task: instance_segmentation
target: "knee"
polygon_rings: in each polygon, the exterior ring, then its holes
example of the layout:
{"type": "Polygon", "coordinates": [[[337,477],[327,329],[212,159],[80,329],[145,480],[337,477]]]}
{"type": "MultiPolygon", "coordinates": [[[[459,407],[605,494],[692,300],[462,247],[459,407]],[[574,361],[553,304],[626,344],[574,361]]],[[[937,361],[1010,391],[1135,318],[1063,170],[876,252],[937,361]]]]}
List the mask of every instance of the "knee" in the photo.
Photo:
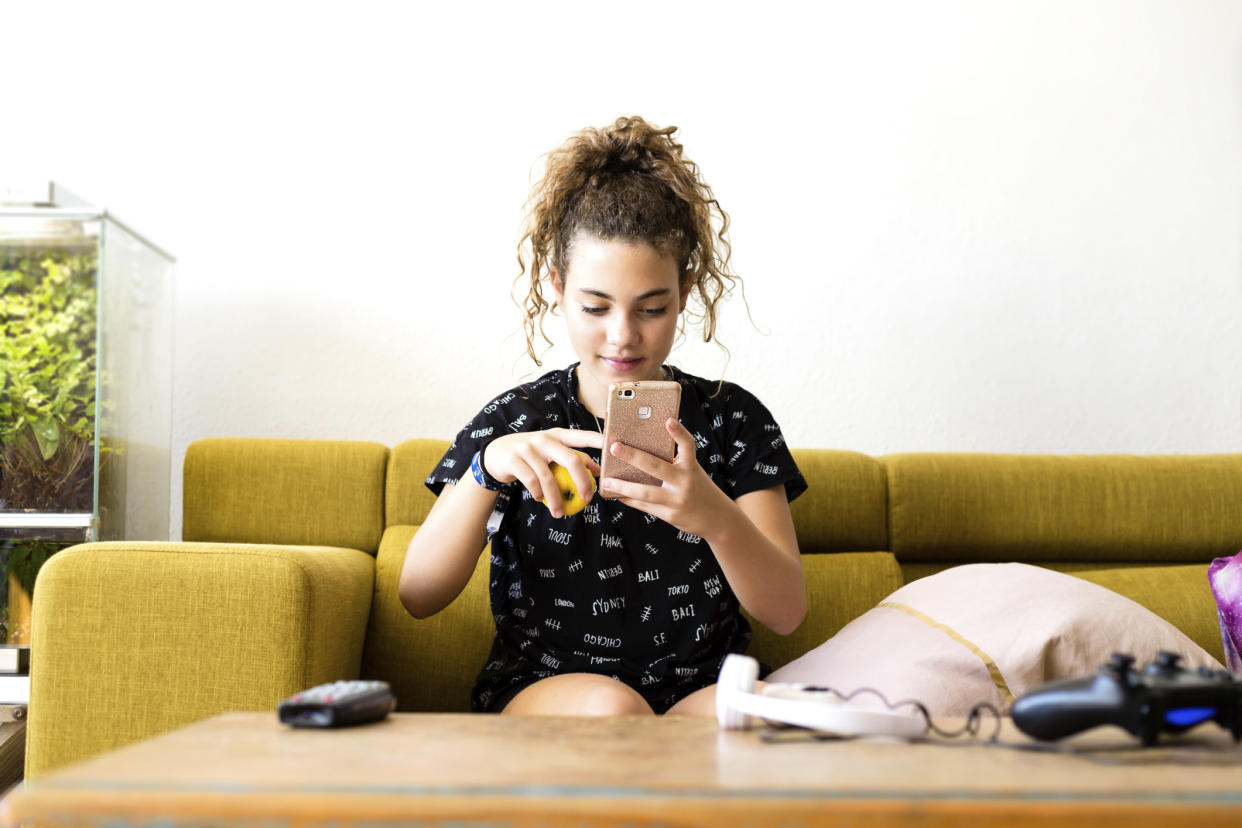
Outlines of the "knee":
{"type": "Polygon", "coordinates": [[[559,675],[538,681],[517,695],[505,708],[504,713],[537,715],[604,716],[652,714],[652,709],[639,693],[621,682],[602,675],[580,673],[559,675]]]}
{"type": "MultiPolygon", "coordinates": [[[[694,692],[680,700],[667,711],[667,715],[715,716],[717,712],[716,697],[716,686],[714,684],[694,692]]],[[[765,682],[757,682],[754,692],[759,693],[765,682]]]]}
{"type": "Polygon", "coordinates": [[[572,715],[593,716],[607,716],[645,714],[653,714],[652,709],[642,696],[628,686],[616,680],[600,677],[601,680],[588,682],[577,694],[570,704],[567,712],[572,715]]]}

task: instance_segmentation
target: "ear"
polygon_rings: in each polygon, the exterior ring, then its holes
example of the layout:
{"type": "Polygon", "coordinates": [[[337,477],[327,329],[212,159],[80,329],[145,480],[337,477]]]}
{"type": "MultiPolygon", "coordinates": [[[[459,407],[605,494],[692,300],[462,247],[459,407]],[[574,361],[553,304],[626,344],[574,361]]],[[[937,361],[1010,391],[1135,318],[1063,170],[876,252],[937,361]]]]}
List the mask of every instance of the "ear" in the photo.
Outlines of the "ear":
{"type": "Polygon", "coordinates": [[[555,267],[549,267],[549,279],[555,298],[557,305],[563,305],[564,301],[564,282],[559,270],[555,267]]]}
{"type": "Polygon", "coordinates": [[[679,313],[684,312],[687,303],[693,288],[692,273],[688,270],[682,274],[679,302],[680,304],[679,313]]]}

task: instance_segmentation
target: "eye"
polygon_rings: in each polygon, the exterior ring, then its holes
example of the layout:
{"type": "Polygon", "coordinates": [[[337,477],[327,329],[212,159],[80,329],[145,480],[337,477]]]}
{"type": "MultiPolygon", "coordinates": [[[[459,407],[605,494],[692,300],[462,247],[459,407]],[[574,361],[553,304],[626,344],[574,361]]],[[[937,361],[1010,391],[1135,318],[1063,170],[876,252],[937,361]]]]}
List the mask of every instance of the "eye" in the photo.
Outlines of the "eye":
{"type": "Polygon", "coordinates": [[[607,308],[601,307],[582,306],[581,309],[585,314],[597,316],[606,313],[607,308]]]}
{"type": "Polygon", "coordinates": [[[649,316],[655,317],[664,315],[667,311],[667,305],[656,308],[647,308],[642,310],[642,313],[649,316]]]}

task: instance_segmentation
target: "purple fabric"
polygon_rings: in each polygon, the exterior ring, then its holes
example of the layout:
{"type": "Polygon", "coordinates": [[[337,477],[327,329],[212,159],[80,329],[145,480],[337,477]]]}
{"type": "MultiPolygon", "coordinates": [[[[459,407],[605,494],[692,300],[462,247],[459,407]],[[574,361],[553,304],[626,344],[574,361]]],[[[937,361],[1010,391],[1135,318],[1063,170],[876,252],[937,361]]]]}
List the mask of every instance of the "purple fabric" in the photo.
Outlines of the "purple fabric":
{"type": "Polygon", "coordinates": [[[1215,559],[1209,567],[1208,577],[1217,605],[1227,668],[1235,674],[1242,674],[1242,659],[1239,655],[1239,647],[1242,647],[1242,551],[1232,557],[1215,559]]]}

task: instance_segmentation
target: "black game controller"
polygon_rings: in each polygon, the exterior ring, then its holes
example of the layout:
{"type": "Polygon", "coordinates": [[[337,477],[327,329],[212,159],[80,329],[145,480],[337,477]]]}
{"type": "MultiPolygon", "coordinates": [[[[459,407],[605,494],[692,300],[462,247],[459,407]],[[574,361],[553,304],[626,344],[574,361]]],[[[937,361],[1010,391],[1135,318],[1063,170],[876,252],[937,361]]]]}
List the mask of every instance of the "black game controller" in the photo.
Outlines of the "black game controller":
{"type": "Polygon", "coordinates": [[[1014,703],[1011,713],[1015,726],[1034,739],[1055,740],[1101,725],[1116,725],[1139,737],[1145,746],[1154,745],[1160,732],[1180,733],[1207,721],[1214,721],[1231,732],[1235,742],[1242,740],[1242,684],[1231,673],[1202,667],[1190,672],[1179,667],[1180,655],[1162,650],[1154,661],[1139,671],[1133,670],[1134,656],[1117,653],[1093,676],[1049,682],[1023,696],[1014,703]]]}

